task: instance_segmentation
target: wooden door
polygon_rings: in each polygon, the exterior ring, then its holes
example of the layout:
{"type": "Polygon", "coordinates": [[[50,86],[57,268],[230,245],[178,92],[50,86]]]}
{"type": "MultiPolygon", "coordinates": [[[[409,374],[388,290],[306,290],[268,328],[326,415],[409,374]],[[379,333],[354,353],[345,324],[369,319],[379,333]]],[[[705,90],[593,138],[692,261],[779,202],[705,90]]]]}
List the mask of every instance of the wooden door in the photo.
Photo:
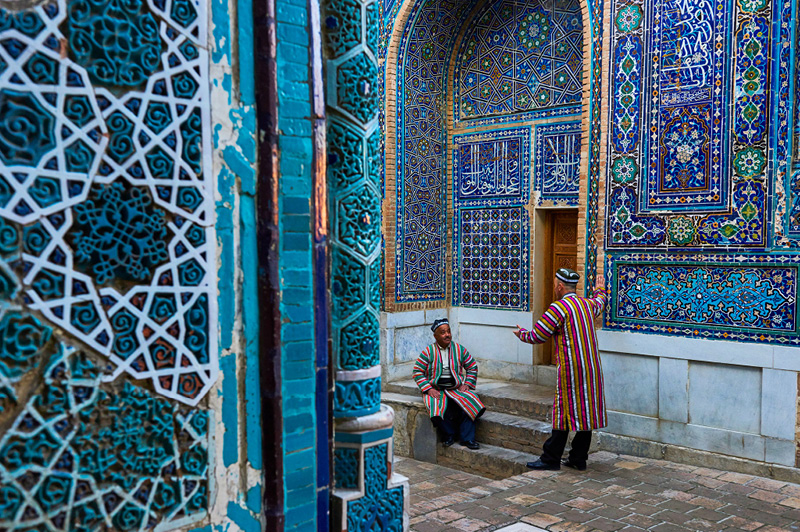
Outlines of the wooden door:
{"type": "MultiPolygon", "coordinates": [[[[556,271],[560,268],[569,268],[577,271],[577,210],[557,211],[550,214],[548,232],[547,266],[546,276],[544,280],[545,288],[543,292],[545,299],[543,309],[547,307],[553,300],[553,279],[556,271]]],[[[552,357],[552,342],[548,341],[544,346],[544,362],[552,364],[556,362],[552,357]]]]}

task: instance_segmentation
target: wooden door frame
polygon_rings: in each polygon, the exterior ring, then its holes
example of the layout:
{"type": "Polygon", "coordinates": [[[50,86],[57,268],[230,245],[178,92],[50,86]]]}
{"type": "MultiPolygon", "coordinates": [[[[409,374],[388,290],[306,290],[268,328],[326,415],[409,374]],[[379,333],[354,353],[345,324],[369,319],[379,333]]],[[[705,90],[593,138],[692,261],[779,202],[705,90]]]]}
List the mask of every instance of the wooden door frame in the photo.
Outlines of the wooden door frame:
{"type": "MultiPolygon", "coordinates": [[[[533,316],[534,320],[538,319],[552,301],[553,295],[553,279],[555,274],[553,266],[555,219],[558,215],[570,213],[574,215],[577,223],[579,212],[577,208],[560,209],[537,209],[534,219],[536,223],[533,254],[534,258],[534,286],[532,291],[534,295],[533,316]]],[[[533,361],[534,365],[550,365],[554,363],[552,356],[552,342],[548,341],[540,346],[535,346],[533,361]]]]}

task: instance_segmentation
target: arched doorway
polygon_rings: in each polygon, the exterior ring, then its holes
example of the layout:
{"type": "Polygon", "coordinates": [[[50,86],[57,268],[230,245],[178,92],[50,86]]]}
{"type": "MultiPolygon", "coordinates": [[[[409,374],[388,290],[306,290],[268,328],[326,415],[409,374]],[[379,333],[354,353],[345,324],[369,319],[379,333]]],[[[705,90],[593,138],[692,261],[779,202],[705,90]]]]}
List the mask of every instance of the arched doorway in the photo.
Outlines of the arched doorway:
{"type": "Polygon", "coordinates": [[[457,306],[538,312],[548,296],[540,257],[553,253],[544,248],[551,209],[571,211],[575,232],[576,265],[581,266],[587,247],[577,244],[588,232],[577,225],[596,215],[596,194],[593,214],[586,214],[589,133],[592,102],[599,108],[599,93],[589,89],[599,81],[589,67],[589,59],[598,49],[585,45],[600,36],[583,21],[589,7],[577,0],[495,1],[455,3],[436,1],[408,2],[400,6],[389,42],[385,65],[386,100],[384,233],[386,238],[385,309],[389,312],[457,306]],[[583,214],[579,216],[579,197],[583,197],[583,214]]]}

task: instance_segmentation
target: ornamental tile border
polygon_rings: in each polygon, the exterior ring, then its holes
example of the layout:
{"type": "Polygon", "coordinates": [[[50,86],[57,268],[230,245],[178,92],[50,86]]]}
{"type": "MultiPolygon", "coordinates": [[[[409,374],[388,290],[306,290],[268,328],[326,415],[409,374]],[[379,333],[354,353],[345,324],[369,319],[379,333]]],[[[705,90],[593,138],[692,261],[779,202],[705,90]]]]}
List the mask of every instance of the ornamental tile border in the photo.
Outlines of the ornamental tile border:
{"type": "Polygon", "coordinates": [[[610,329],[715,339],[789,345],[800,345],[800,334],[797,329],[798,323],[797,292],[799,261],[797,257],[784,254],[757,255],[705,254],[673,254],[632,253],[606,255],[605,281],[615,294],[605,314],[605,326],[610,329]]]}

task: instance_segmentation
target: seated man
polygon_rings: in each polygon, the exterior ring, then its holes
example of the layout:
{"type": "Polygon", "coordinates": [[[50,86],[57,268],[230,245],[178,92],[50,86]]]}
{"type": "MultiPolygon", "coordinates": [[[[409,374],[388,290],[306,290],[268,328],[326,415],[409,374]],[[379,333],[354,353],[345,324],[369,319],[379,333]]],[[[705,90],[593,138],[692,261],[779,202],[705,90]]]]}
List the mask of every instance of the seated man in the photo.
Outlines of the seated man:
{"type": "Polygon", "coordinates": [[[477,377],[477,363],[463,346],[453,342],[448,319],[438,319],[431,327],[436,341],[422,351],[415,364],[412,375],[423,394],[423,400],[430,414],[433,424],[443,432],[445,437],[444,446],[448,447],[454,443],[457,429],[460,444],[472,449],[478,449],[479,445],[475,440],[475,422],[485,411],[484,405],[473,391],[476,387],[477,377]]]}

